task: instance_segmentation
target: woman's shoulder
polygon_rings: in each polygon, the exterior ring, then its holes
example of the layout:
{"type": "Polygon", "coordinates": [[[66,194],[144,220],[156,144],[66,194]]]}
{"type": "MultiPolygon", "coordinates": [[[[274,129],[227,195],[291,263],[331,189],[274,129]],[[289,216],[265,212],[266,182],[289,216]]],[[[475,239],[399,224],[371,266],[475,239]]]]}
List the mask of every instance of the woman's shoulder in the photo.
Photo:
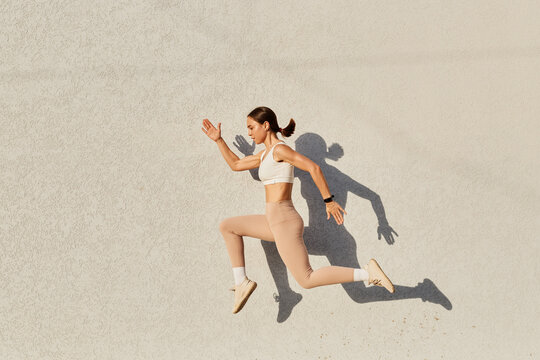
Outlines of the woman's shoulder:
{"type": "Polygon", "coordinates": [[[273,152],[274,158],[275,160],[279,162],[283,160],[286,160],[287,156],[288,153],[290,156],[295,153],[295,150],[287,144],[282,142],[276,145],[273,152]],[[284,146],[276,146],[278,145],[286,145],[284,146]]]}

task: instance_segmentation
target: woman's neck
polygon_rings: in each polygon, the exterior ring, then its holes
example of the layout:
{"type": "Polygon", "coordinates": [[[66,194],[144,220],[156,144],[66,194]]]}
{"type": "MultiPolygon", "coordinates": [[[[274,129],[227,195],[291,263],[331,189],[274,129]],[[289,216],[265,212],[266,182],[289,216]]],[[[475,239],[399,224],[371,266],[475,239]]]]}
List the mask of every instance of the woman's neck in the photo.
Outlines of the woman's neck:
{"type": "Polygon", "coordinates": [[[281,140],[276,137],[272,137],[268,139],[264,141],[264,143],[267,149],[269,149],[274,145],[279,142],[282,142],[282,140],[281,140]]]}

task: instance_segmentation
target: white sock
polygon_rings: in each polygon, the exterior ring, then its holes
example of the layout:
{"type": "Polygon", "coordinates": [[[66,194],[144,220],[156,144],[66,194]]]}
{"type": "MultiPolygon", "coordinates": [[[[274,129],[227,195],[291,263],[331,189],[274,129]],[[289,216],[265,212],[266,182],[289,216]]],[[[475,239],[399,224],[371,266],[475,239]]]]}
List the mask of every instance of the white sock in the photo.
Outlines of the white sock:
{"type": "Polygon", "coordinates": [[[354,281],[365,281],[369,280],[369,274],[365,269],[357,268],[359,269],[354,269],[354,281]]]}
{"type": "Polygon", "coordinates": [[[235,281],[235,285],[238,285],[242,283],[246,276],[245,271],[245,267],[233,267],[233,272],[235,281]]]}
{"type": "Polygon", "coordinates": [[[363,281],[365,286],[367,287],[371,287],[375,285],[371,284],[369,284],[369,274],[367,270],[360,268],[358,269],[354,269],[354,281],[363,281]]]}

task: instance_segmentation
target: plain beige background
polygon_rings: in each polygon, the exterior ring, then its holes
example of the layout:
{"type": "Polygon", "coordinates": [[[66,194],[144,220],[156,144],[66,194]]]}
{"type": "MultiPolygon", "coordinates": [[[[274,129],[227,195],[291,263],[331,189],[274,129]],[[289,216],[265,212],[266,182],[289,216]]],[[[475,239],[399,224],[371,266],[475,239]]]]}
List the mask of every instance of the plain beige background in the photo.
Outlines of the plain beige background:
{"type": "Polygon", "coordinates": [[[165,1],[3,1],[0,14],[0,352],[1,359],[495,359],[538,359],[539,271],[538,119],[540,115],[540,4],[535,1],[411,1],[213,2],[165,1]],[[348,212],[340,229],[327,220],[320,194],[306,174],[298,172],[292,198],[308,229],[306,237],[313,268],[351,259],[363,263],[375,256],[398,286],[395,298],[356,283],[304,289],[286,272],[273,245],[245,237],[247,275],[260,285],[242,311],[233,316],[232,270],[218,226],[224,217],[264,213],[264,189],[254,172],[230,172],[217,147],[201,130],[202,118],[221,123],[225,141],[239,157],[247,139],[246,115],[260,104],[274,109],[283,128],[292,117],[297,123],[296,133],[284,141],[323,165],[330,188],[348,212]],[[377,217],[371,201],[380,196],[389,223],[399,235],[394,246],[377,239],[377,217]],[[433,300],[440,292],[451,304],[450,310],[433,300]],[[417,285],[428,278],[438,290],[417,285]]]}

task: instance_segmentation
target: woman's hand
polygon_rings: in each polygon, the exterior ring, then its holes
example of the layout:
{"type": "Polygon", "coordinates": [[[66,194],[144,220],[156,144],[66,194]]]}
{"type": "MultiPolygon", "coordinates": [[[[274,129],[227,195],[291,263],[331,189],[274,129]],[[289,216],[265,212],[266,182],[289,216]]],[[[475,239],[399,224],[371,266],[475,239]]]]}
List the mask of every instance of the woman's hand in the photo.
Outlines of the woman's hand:
{"type": "Polygon", "coordinates": [[[332,201],[328,203],[326,203],[327,221],[330,217],[330,215],[334,216],[335,219],[338,224],[339,225],[343,224],[343,217],[340,211],[343,211],[346,215],[347,213],[336,201],[332,201]]]}
{"type": "Polygon", "coordinates": [[[221,123],[218,123],[218,128],[216,129],[212,123],[207,119],[203,119],[203,124],[204,128],[201,128],[205,133],[208,137],[214,141],[218,141],[221,137],[221,123]]]}

